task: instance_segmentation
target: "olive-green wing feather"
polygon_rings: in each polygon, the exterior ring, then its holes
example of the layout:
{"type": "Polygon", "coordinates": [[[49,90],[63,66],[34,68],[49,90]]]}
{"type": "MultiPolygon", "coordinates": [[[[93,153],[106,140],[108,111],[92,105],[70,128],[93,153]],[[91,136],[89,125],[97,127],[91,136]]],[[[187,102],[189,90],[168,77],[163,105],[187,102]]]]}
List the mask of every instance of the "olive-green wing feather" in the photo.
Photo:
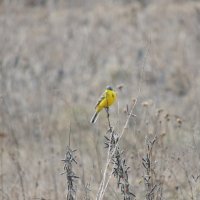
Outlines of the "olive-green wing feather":
{"type": "Polygon", "coordinates": [[[105,91],[101,96],[97,103],[96,102],[95,108],[97,108],[97,107],[100,103],[102,100],[106,98],[106,96],[105,91]]]}

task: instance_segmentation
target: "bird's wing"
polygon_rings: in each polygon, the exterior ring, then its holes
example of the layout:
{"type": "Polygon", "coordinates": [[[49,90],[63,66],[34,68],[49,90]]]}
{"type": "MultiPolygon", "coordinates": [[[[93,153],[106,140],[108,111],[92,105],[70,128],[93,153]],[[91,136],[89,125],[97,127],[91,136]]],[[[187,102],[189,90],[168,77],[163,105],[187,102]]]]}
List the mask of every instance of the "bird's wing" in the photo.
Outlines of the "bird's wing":
{"type": "Polygon", "coordinates": [[[96,109],[97,107],[102,101],[102,100],[106,98],[106,93],[104,92],[99,99],[95,106],[96,109]]]}

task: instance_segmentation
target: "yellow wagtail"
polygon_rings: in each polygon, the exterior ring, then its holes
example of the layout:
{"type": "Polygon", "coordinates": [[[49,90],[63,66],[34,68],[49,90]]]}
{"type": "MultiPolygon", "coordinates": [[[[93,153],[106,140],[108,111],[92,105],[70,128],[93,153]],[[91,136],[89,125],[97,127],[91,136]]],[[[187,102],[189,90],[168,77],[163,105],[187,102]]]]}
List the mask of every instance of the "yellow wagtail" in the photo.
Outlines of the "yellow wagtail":
{"type": "Polygon", "coordinates": [[[107,86],[106,90],[105,91],[101,97],[100,98],[95,107],[96,110],[90,122],[93,123],[95,123],[98,117],[99,112],[104,108],[107,109],[116,101],[117,96],[116,92],[111,88],[113,87],[107,86]]]}

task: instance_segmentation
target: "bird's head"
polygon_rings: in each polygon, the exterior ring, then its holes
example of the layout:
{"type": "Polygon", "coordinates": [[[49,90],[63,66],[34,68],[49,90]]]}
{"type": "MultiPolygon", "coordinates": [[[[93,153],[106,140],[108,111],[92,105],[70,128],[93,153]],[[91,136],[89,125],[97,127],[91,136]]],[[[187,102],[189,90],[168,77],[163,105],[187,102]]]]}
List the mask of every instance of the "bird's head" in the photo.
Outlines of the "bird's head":
{"type": "Polygon", "coordinates": [[[107,86],[106,89],[108,90],[112,90],[114,89],[110,86],[107,86]]]}

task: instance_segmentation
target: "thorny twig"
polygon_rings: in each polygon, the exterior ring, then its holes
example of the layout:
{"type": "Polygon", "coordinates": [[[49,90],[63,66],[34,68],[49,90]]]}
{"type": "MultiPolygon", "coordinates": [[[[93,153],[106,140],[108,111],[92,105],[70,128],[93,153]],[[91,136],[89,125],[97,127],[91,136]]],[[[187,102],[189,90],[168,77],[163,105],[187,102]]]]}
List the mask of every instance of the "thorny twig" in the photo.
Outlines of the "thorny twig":
{"type": "Polygon", "coordinates": [[[77,165],[76,156],[73,154],[77,151],[75,150],[71,150],[70,147],[67,147],[66,153],[65,155],[65,159],[61,160],[64,162],[64,172],[61,174],[66,174],[68,189],[67,200],[75,200],[76,198],[76,194],[77,188],[76,183],[76,179],[79,178],[75,173],[73,170],[73,163],[76,163],[77,165]]]}
{"type": "MultiPolygon", "coordinates": [[[[120,187],[124,200],[130,200],[135,199],[135,195],[134,194],[130,192],[129,186],[130,186],[128,179],[128,173],[129,167],[127,166],[125,158],[123,158],[123,152],[120,148],[118,144],[119,138],[119,134],[113,130],[110,124],[110,123],[109,124],[109,129],[107,133],[111,134],[110,135],[110,137],[105,136],[106,141],[105,142],[106,148],[108,148],[112,157],[112,162],[114,165],[113,170],[113,174],[115,178],[116,176],[118,188],[120,187]]],[[[110,122],[109,117],[109,113],[107,116],[108,118],[108,123],[109,121],[110,122]]],[[[107,110],[106,110],[107,112],[109,111],[107,110]]]]}
{"type": "MultiPolygon", "coordinates": [[[[113,174],[115,178],[116,176],[118,188],[119,187],[120,187],[124,200],[129,200],[134,199],[135,195],[134,194],[130,192],[129,186],[130,186],[128,179],[128,173],[129,167],[127,166],[125,158],[123,158],[124,155],[122,149],[121,151],[119,146],[115,149],[115,153],[113,154],[112,161],[114,165],[113,174]]],[[[107,140],[105,143],[108,147],[109,143],[111,146],[111,150],[115,148],[113,147],[117,144],[119,137],[116,133],[116,132],[113,131],[109,134],[113,134],[112,135],[110,140],[106,139],[107,140]]]]}
{"type": "MultiPolygon", "coordinates": [[[[112,128],[109,124],[109,128],[107,132],[108,133],[110,133],[110,140],[108,137],[108,140],[113,141],[112,144],[114,144],[112,148],[110,147],[112,146],[111,143],[108,142],[107,149],[108,147],[108,153],[106,165],[104,171],[103,176],[99,189],[96,199],[99,200],[103,199],[104,194],[107,187],[113,171],[113,169],[111,173],[107,174],[109,164],[111,163],[114,156],[115,152],[119,145],[119,142],[125,132],[126,128],[127,130],[128,123],[133,113],[133,111],[137,101],[137,99],[136,98],[133,102],[133,104],[130,110],[130,112],[128,116],[124,126],[119,136],[114,130],[114,128],[112,128]],[[117,137],[117,142],[112,139],[112,138],[116,138],[111,134],[116,133],[117,137]],[[106,182],[105,183],[106,176],[108,177],[106,182]]],[[[109,117],[109,115],[106,116],[109,117]]],[[[113,166],[112,169],[114,166],[113,164],[113,166]]]]}
{"type": "Polygon", "coordinates": [[[145,157],[142,158],[142,163],[145,170],[145,175],[143,176],[146,189],[146,200],[153,200],[154,198],[154,192],[157,187],[158,186],[154,183],[152,175],[154,170],[153,167],[152,162],[152,153],[153,147],[157,139],[157,137],[155,137],[152,141],[148,140],[146,143],[147,147],[147,151],[145,157]]]}

